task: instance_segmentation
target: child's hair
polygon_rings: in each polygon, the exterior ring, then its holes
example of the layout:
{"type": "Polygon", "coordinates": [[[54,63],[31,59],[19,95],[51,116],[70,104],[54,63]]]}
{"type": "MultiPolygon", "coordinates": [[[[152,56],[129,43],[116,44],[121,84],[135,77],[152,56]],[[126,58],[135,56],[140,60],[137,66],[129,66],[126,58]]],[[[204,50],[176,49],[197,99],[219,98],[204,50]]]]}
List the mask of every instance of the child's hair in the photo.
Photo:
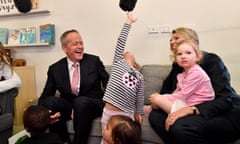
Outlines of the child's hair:
{"type": "Polygon", "coordinates": [[[124,58],[126,59],[126,56],[129,54],[131,54],[133,59],[132,58],[133,64],[132,66],[139,71],[141,70],[141,65],[140,64],[136,62],[135,57],[136,56],[134,56],[128,51],[127,50],[124,54],[124,58]]]}
{"type": "Polygon", "coordinates": [[[141,126],[139,122],[137,121],[132,120],[130,117],[121,115],[114,115],[116,116],[112,116],[109,121],[114,121],[115,125],[112,130],[112,139],[114,144],[128,144],[126,143],[133,144],[140,144],[141,142],[141,126]]]}
{"type": "Polygon", "coordinates": [[[24,110],[23,121],[24,127],[30,134],[35,136],[38,135],[42,135],[46,131],[50,124],[50,115],[48,109],[42,106],[41,106],[31,105],[33,106],[29,106],[25,112],[24,110]]]}
{"type": "Polygon", "coordinates": [[[192,48],[193,46],[194,51],[196,54],[196,55],[199,59],[200,60],[196,62],[199,63],[200,63],[200,61],[202,57],[202,53],[199,49],[199,47],[197,44],[190,40],[184,40],[176,44],[176,48],[173,50],[173,55],[175,63],[176,61],[176,56],[178,51],[178,47],[183,44],[185,44],[183,43],[191,45],[192,48]]]}
{"type": "Polygon", "coordinates": [[[0,61],[7,65],[9,65],[11,69],[11,65],[9,59],[9,58],[6,53],[6,51],[2,43],[0,41],[0,61]]]}

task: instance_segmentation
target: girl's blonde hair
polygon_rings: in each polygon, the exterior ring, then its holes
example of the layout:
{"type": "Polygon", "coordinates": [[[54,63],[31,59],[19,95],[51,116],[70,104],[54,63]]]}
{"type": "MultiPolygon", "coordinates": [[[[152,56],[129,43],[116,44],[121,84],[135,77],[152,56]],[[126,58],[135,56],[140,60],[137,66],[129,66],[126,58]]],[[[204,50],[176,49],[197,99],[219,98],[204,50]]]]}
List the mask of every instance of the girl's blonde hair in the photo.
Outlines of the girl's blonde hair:
{"type": "Polygon", "coordinates": [[[176,62],[176,58],[178,51],[178,47],[183,44],[187,44],[192,45],[190,46],[194,49],[194,53],[195,51],[197,58],[198,56],[198,60],[197,63],[199,64],[202,58],[202,53],[199,49],[199,47],[194,41],[190,40],[184,40],[176,44],[176,48],[173,50],[173,57],[175,62],[176,62]]]}

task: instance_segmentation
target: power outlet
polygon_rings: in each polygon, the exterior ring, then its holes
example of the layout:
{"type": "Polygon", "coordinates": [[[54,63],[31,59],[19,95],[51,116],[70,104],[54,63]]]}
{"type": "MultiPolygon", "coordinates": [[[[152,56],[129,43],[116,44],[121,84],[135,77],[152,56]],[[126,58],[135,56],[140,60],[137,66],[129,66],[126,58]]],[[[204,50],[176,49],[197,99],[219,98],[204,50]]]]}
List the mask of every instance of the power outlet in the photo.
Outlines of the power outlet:
{"type": "Polygon", "coordinates": [[[171,33],[171,27],[166,25],[165,26],[161,26],[161,30],[160,30],[162,34],[167,34],[171,33]]]}

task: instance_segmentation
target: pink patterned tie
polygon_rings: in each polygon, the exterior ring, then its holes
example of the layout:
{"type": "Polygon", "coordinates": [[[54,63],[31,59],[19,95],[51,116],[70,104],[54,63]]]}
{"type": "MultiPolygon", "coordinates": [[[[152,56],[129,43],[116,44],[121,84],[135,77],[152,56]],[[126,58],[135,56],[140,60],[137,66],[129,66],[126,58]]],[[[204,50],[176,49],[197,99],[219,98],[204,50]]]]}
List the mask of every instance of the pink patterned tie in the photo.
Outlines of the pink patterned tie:
{"type": "Polygon", "coordinates": [[[72,80],[71,87],[73,94],[78,95],[78,88],[79,78],[78,65],[79,64],[75,63],[72,65],[74,69],[73,74],[72,80]]]}

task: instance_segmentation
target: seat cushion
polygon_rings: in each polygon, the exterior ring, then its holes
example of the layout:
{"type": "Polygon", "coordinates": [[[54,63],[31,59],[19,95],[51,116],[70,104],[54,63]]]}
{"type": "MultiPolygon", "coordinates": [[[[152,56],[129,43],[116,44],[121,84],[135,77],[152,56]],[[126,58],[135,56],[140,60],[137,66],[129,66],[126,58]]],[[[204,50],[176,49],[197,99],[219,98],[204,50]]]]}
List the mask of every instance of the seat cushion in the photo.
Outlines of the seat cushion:
{"type": "Polygon", "coordinates": [[[0,132],[6,131],[6,130],[14,128],[13,127],[13,115],[10,113],[5,113],[1,115],[0,116],[0,132]]]}
{"type": "MultiPolygon", "coordinates": [[[[101,117],[97,117],[99,118],[94,119],[92,127],[92,130],[90,134],[92,136],[102,136],[101,120],[101,117]]],[[[70,119],[67,123],[68,131],[70,134],[74,134],[73,123],[72,119],[71,121],[70,119]]]]}
{"type": "Polygon", "coordinates": [[[162,144],[164,143],[161,139],[155,132],[152,128],[149,123],[148,118],[147,116],[143,116],[143,122],[141,126],[142,126],[142,141],[146,143],[147,141],[147,143],[162,144]]]}

